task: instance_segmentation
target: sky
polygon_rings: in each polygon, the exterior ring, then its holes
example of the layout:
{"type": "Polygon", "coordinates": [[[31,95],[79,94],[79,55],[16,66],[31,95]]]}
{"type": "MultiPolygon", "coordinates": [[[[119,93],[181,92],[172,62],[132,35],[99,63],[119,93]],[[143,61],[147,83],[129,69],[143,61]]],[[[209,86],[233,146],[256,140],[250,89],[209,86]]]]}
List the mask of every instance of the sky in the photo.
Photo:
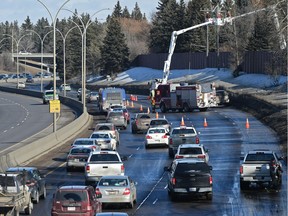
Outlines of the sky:
{"type": "MultiPolygon", "coordinates": [[[[24,22],[28,15],[34,25],[37,21],[43,17],[46,17],[51,22],[51,15],[54,20],[57,12],[60,8],[67,0],[41,0],[46,6],[50,12],[50,16],[48,12],[45,8],[39,1],[35,0],[0,0],[0,23],[5,21],[14,22],[16,19],[20,25],[24,22]]],[[[106,19],[107,15],[111,14],[118,0],[69,0],[63,8],[74,11],[77,8],[78,14],[87,13],[91,15],[95,14],[94,18],[96,18],[100,21],[106,19]],[[102,10],[107,8],[111,10],[102,10]],[[101,10],[98,14],[99,10],[101,10]]],[[[146,13],[145,14],[148,20],[150,20],[152,14],[156,12],[156,8],[158,5],[159,0],[119,0],[122,10],[126,5],[130,13],[131,13],[137,2],[142,14],[146,13]]],[[[67,18],[72,15],[70,12],[61,10],[57,17],[61,19],[66,17],[67,18]]]]}

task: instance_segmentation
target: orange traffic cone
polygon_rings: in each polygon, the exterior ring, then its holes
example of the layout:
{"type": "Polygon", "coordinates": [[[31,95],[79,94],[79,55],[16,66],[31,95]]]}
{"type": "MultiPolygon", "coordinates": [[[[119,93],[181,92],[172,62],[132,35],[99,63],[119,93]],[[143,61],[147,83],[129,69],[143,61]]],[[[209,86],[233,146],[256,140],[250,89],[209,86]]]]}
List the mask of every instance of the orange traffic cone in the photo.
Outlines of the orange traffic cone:
{"type": "Polygon", "coordinates": [[[134,105],[133,100],[131,103],[131,106],[133,109],[134,105]]]}
{"type": "Polygon", "coordinates": [[[246,126],[245,124],[247,130],[248,128],[249,130],[250,126],[249,121],[247,117],[246,120],[246,126]]]}
{"type": "Polygon", "coordinates": [[[147,112],[149,115],[150,111],[149,107],[148,106],[147,112]]]}
{"type": "Polygon", "coordinates": [[[206,118],[204,118],[204,127],[207,127],[208,125],[207,120],[206,122],[206,118]]]}
{"type": "Polygon", "coordinates": [[[135,96],[135,101],[138,101],[138,96],[135,96]]]}
{"type": "Polygon", "coordinates": [[[185,121],[184,123],[183,115],[181,121],[180,126],[185,126],[185,121]]]}
{"type": "Polygon", "coordinates": [[[156,112],[156,116],[157,120],[159,116],[158,113],[159,112],[156,112]]]}
{"type": "Polygon", "coordinates": [[[140,106],[140,110],[142,113],[143,110],[142,103],[140,106]]]}

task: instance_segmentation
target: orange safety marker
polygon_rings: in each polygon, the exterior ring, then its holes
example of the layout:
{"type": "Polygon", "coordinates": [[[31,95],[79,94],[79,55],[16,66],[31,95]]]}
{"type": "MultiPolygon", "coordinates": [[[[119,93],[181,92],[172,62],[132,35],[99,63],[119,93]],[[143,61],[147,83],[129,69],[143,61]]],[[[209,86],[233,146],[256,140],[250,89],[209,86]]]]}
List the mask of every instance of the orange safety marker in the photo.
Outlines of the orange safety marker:
{"type": "Polygon", "coordinates": [[[159,116],[158,113],[159,112],[156,112],[156,116],[157,120],[159,116]]]}
{"type": "Polygon", "coordinates": [[[149,107],[148,106],[147,112],[149,115],[150,111],[149,107]]]}
{"type": "Polygon", "coordinates": [[[135,101],[138,101],[138,96],[135,96],[135,101]]]}
{"type": "Polygon", "coordinates": [[[140,110],[142,113],[143,110],[142,103],[140,106],[140,110]]]}
{"type": "Polygon", "coordinates": [[[245,124],[247,130],[248,128],[249,130],[250,126],[249,121],[247,117],[246,120],[246,126],[245,124]]]}
{"type": "Polygon", "coordinates": [[[206,118],[204,118],[204,127],[207,127],[208,125],[207,120],[206,122],[206,118]]]}
{"type": "Polygon", "coordinates": [[[133,109],[134,105],[133,100],[131,103],[131,106],[133,109]]]}
{"type": "Polygon", "coordinates": [[[185,121],[184,123],[183,115],[181,121],[180,126],[185,126],[185,121]]]}

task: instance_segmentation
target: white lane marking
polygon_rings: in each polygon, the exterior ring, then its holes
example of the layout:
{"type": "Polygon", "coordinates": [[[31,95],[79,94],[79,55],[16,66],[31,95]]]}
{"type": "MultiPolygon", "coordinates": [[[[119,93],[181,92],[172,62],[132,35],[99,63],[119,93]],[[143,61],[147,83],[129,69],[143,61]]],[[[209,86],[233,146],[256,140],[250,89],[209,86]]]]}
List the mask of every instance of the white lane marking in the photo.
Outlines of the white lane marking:
{"type": "Polygon", "coordinates": [[[158,198],[156,198],[156,199],[153,203],[154,206],[158,200],[158,198]]]}
{"type": "Polygon", "coordinates": [[[136,149],[139,150],[141,148],[139,147],[136,149]]]}
{"type": "Polygon", "coordinates": [[[46,176],[50,174],[59,168],[64,166],[65,164],[66,166],[66,162],[63,162],[63,163],[59,165],[59,166],[52,170],[48,172],[47,172],[46,176]]]}
{"type": "Polygon", "coordinates": [[[137,208],[136,211],[140,209],[145,202],[150,196],[155,189],[156,187],[160,182],[163,178],[164,176],[164,172],[163,174],[159,180],[157,182],[149,193],[140,204],[137,208]]]}
{"type": "Polygon", "coordinates": [[[168,188],[168,184],[165,184],[167,185],[163,188],[166,189],[168,188]]]}
{"type": "Polygon", "coordinates": [[[10,128],[13,129],[15,127],[13,126],[10,128]]]}
{"type": "Polygon", "coordinates": [[[2,132],[6,133],[8,131],[6,130],[2,132]]]}
{"type": "Polygon", "coordinates": [[[134,155],[132,153],[131,156],[130,154],[128,158],[130,158],[134,155]]]}
{"type": "Polygon", "coordinates": [[[19,123],[16,125],[19,126],[21,124],[19,123]]]}

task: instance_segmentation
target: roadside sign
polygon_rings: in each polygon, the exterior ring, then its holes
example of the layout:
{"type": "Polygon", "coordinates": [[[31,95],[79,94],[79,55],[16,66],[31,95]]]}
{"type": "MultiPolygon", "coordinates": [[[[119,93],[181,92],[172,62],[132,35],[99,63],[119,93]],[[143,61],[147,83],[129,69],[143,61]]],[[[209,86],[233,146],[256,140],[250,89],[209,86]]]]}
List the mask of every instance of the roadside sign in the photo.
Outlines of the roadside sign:
{"type": "Polygon", "coordinates": [[[60,113],[60,100],[50,100],[49,107],[49,112],[52,113],[60,113]]]}

